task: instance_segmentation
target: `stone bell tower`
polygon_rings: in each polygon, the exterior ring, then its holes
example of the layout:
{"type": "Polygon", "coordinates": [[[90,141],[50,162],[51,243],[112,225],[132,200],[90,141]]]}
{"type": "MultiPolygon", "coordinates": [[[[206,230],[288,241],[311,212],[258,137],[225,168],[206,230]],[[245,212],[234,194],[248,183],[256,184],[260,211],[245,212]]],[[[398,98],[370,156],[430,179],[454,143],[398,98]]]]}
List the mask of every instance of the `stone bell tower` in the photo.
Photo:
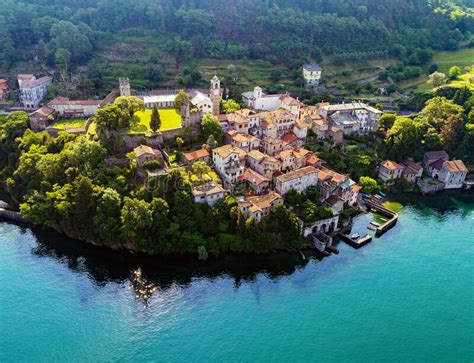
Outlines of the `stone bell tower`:
{"type": "Polygon", "coordinates": [[[220,102],[222,98],[222,90],[220,86],[220,82],[219,78],[215,75],[211,80],[210,97],[212,104],[212,113],[214,116],[218,116],[220,112],[220,102]]]}

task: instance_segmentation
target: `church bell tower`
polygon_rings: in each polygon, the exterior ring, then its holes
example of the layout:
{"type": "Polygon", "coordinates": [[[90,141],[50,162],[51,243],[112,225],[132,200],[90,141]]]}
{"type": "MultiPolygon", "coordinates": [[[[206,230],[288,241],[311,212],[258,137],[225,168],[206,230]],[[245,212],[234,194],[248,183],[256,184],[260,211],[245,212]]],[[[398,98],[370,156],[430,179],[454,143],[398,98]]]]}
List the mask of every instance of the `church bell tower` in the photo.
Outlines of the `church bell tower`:
{"type": "Polygon", "coordinates": [[[220,112],[220,103],[222,96],[222,91],[219,78],[215,75],[211,80],[210,97],[212,104],[212,113],[214,116],[218,116],[220,112]]]}

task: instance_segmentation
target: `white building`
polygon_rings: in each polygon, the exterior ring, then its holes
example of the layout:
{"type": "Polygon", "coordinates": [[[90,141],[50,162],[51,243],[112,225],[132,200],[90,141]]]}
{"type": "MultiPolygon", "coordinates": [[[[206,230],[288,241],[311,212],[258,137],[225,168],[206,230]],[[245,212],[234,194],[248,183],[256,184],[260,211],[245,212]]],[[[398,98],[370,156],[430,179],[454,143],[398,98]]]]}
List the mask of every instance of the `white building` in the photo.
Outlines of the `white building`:
{"type": "Polygon", "coordinates": [[[277,109],[281,104],[281,97],[287,94],[278,94],[268,95],[262,92],[262,87],[256,86],[253,91],[246,92],[242,93],[242,99],[245,104],[250,108],[258,110],[271,111],[277,109]]]}
{"type": "Polygon", "coordinates": [[[101,105],[103,101],[101,100],[71,100],[65,97],[57,97],[49,102],[48,106],[56,111],[60,116],[73,117],[94,116],[97,112],[101,105]]]}
{"type": "Polygon", "coordinates": [[[383,112],[362,102],[353,102],[347,103],[321,106],[318,110],[319,115],[325,119],[330,120],[346,134],[356,132],[367,132],[376,131],[379,125],[378,121],[383,112]]]}
{"type": "Polygon", "coordinates": [[[308,187],[312,186],[316,186],[318,181],[318,173],[317,169],[311,166],[309,166],[284,174],[280,175],[275,178],[275,187],[276,191],[282,195],[284,195],[288,192],[293,189],[301,193],[303,193],[308,187]]]}
{"type": "Polygon", "coordinates": [[[461,188],[467,175],[468,170],[464,164],[461,160],[453,160],[451,161],[444,161],[443,165],[439,173],[438,179],[445,184],[445,189],[450,189],[461,188]]]}
{"type": "MultiPolygon", "coordinates": [[[[219,114],[220,101],[222,97],[222,91],[219,78],[215,75],[211,80],[209,89],[195,89],[187,90],[186,92],[194,108],[195,108],[204,113],[211,113],[217,117],[219,114]]],[[[151,108],[155,106],[158,108],[173,108],[175,99],[179,92],[179,90],[160,90],[138,94],[143,100],[146,108],[151,108]]]]}
{"type": "Polygon", "coordinates": [[[214,167],[217,172],[226,183],[233,185],[237,183],[241,175],[243,175],[245,162],[246,152],[240,148],[234,147],[231,145],[226,145],[219,147],[212,150],[212,155],[214,167]]]}
{"type": "Polygon", "coordinates": [[[206,203],[211,206],[212,206],[217,202],[225,197],[225,190],[218,184],[214,182],[210,182],[203,185],[193,187],[192,192],[194,202],[199,203],[206,203]]]}
{"type": "Polygon", "coordinates": [[[322,68],[317,64],[306,64],[304,65],[303,66],[303,77],[305,81],[308,85],[314,86],[318,85],[321,78],[322,72],[322,68]]]}
{"type": "Polygon", "coordinates": [[[33,109],[38,108],[40,103],[44,97],[47,93],[48,87],[52,82],[52,77],[48,76],[42,77],[38,79],[33,75],[25,74],[19,74],[17,77],[18,82],[20,91],[20,100],[23,106],[28,109],[33,109]]]}

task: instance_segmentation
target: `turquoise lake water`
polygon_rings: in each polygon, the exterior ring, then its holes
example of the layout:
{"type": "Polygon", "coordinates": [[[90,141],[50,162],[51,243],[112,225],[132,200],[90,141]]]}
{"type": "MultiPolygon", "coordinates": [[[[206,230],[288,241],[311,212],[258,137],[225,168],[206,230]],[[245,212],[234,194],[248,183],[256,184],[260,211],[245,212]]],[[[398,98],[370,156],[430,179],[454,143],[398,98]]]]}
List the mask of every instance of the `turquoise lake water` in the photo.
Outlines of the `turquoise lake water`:
{"type": "Polygon", "coordinates": [[[0,361],[159,361],[163,362],[226,361],[256,362],[347,361],[375,362],[386,361],[473,362],[474,355],[474,195],[452,194],[412,201],[401,210],[398,224],[383,237],[358,250],[340,243],[340,254],[319,260],[311,258],[304,266],[298,257],[246,258],[231,258],[211,266],[191,265],[190,269],[168,265],[160,261],[95,250],[52,233],[36,232],[0,221],[0,361]],[[145,279],[157,289],[147,302],[137,296],[130,277],[136,267],[141,267],[145,279]]]}

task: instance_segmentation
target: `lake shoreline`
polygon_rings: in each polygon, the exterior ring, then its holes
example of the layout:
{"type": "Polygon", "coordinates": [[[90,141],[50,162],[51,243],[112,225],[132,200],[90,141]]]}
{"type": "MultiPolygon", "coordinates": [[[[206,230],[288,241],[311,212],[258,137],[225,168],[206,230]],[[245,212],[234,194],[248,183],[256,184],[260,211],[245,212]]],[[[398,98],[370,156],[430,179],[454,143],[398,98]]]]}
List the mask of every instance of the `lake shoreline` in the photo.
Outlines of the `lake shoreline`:
{"type": "MultiPolygon", "coordinates": [[[[4,220],[16,225],[29,227],[36,233],[46,233],[51,232],[87,247],[92,247],[101,253],[108,252],[118,253],[128,257],[133,256],[137,259],[143,259],[154,258],[165,259],[171,263],[182,264],[182,263],[207,265],[214,264],[227,258],[231,258],[244,259],[250,257],[266,259],[286,257],[291,259],[297,257],[304,265],[310,257],[320,260],[331,255],[326,256],[319,252],[308,244],[299,250],[289,250],[281,249],[270,252],[263,253],[249,252],[228,252],[215,256],[209,255],[208,259],[204,261],[198,259],[197,254],[175,252],[168,254],[154,254],[136,249],[134,249],[132,244],[122,243],[114,246],[110,246],[69,236],[66,232],[55,228],[41,225],[35,223],[22,217],[19,212],[8,210],[5,214],[0,207],[0,222],[4,220]],[[11,212],[15,213],[16,217],[12,218],[11,212]],[[301,252],[302,252],[306,258],[302,259],[301,252]]],[[[440,199],[465,196],[471,197],[474,204],[474,194],[472,191],[458,190],[451,190],[431,195],[420,195],[415,193],[389,194],[383,203],[392,203],[399,204],[402,209],[405,205],[414,203],[419,204],[430,204],[429,201],[436,201],[440,199]]],[[[361,215],[367,214],[362,211],[351,217],[354,219],[361,215]]],[[[342,241],[336,237],[335,246],[342,241]]]]}

